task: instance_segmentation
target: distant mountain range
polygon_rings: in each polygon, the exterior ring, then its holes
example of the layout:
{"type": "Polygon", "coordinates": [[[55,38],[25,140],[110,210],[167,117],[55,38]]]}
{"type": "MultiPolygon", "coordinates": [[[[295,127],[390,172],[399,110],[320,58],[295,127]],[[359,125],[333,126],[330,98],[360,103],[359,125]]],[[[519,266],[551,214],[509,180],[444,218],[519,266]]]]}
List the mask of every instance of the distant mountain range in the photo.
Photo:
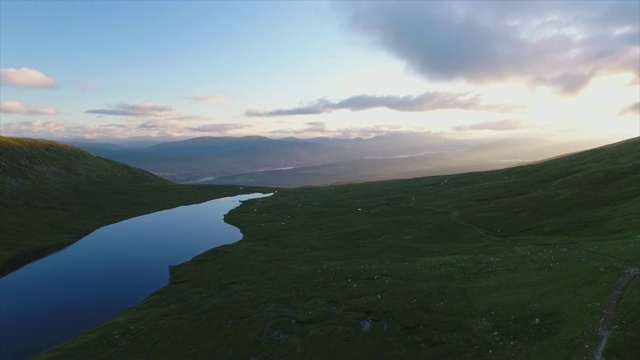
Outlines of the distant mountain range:
{"type": "Polygon", "coordinates": [[[156,143],[139,141],[119,143],[94,143],[83,141],[70,141],[66,142],[94,155],[107,158],[149,171],[164,178],[180,183],[201,183],[279,186],[291,187],[400,178],[497,169],[589,148],[601,144],[559,143],[541,139],[502,140],[487,142],[451,139],[430,133],[406,133],[384,135],[366,139],[345,139],[322,137],[307,139],[290,138],[274,139],[258,136],[234,137],[202,137],[178,141],[156,143]]]}

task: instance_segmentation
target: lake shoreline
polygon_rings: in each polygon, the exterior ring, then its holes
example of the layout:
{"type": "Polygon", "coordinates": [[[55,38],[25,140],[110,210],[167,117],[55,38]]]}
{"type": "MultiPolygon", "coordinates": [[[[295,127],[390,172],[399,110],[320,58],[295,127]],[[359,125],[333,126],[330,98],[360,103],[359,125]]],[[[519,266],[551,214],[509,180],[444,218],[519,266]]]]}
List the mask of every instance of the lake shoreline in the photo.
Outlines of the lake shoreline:
{"type": "Polygon", "coordinates": [[[242,240],[242,234],[238,228],[225,222],[223,216],[249,199],[267,196],[263,194],[246,194],[222,198],[147,214],[102,227],[68,246],[27,265],[0,279],[1,328],[2,358],[26,358],[66,340],[71,339],[134,306],[170,283],[170,268],[188,261],[201,254],[216,247],[242,240]]]}

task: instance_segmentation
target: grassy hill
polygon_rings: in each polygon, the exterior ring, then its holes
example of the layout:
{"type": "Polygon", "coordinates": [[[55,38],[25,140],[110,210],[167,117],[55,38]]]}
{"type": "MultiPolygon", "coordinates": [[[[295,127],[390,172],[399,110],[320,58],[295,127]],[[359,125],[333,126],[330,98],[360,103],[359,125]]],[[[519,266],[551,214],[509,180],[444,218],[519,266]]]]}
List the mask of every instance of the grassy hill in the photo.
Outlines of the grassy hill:
{"type": "Polygon", "coordinates": [[[70,244],[99,227],[135,216],[181,205],[206,201],[213,198],[237,194],[242,191],[236,187],[190,186],[180,186],[146,172],[109,160],[97,157],[72,147],[48,141],[18,138],[0,137],[0,238],[0,274],[4,274],[24,264],[70,244]]]}
{"type": "MultiPolygon", "coordinates": [[[[241,228],[245,239],[235,244],[214,249],[172,269],[170,284],[137,306],[85,334],[42,354],[41,358],[346,359],[592,359],[599,342],[598,324],[618,281],[628,268],[640,266],[640,138],[532,165],[494,171],[331,187],[280,190],[272,197],[249,202],[228,214],[227,220],[241,228]]],[[[638,278],[626,288],[613,319],[614,328],[604,353],[607,360],[634,358],[640,351],[640,314],[637,309],[640,288],[638,278]]]]}

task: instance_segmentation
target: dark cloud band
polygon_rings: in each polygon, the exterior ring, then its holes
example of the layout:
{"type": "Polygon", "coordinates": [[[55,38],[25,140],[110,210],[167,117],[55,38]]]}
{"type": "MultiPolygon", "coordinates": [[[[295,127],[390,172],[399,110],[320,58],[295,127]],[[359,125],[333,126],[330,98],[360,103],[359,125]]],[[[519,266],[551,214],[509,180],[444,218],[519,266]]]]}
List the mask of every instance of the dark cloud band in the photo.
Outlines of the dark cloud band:
{"type": "Polygon", "coordinates": [[[139,117],[156,116],[160,114],[164,114],[169,113],[172,109],[169,107],[162,106],[149,103],[133,104],[121,103],[106,109],[99,109],[87,110],[86,113],[103,115],[124,116],[139,117]]]}
{"type": "Polygon", "coordinates": [[[521,81],[533,86],[548,86],[564,94],[574,94],[586,87],[593,77],[604,74],[627,72],[640,76],[640,1],[589,2],[575,1],[549,1],[545,3],[521,1],[448,1],[444,2],[408,2],[401,5],[390,2],[346,2],[341,5],[348,13],[351,27],[371,39],[380,47],[406,63],[412,69],[427,79],[444,80],[464,79],[472,83],[500,82],[506,80],[521,81]]]}
{"type": "Polygon", "coordinates": [[[362,94],[334,102],[324,99],[319,99],[301,107],[263,111],[252,110],[246,111],[244,115],[250,117],[268,117],[302,115],[309,115],[327,113],[337,110],[361,111],[376,108],[384,108],[401,112],[422,112],[446,109],[479,110],[490,110],[495,111],[516,109],[510,104],[484,105],[481,96],[473,93],[426,92],[418,95],[397,96],[393,95],[386,95],[382,96],[362,94]]]}

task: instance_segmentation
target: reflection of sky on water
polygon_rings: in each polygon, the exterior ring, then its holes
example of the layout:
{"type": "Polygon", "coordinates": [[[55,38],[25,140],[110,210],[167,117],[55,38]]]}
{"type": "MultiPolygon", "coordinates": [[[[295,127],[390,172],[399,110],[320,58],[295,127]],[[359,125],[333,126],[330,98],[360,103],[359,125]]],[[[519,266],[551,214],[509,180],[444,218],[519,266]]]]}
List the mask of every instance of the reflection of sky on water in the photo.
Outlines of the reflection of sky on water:
{"type": "Polygon", "coordinates": [[[0,358],[25,358],[81,333],[136,304],[169,282],[168,266],[184,262],[209,249],[240,240],[242,236],[239,230],[223,222],[223,216],[243,200],[264,196],[258,194],[219,199],[200,204],[175,208],[130,219],[98,229],[73,245],[22,268],[0,279],[0,358]]]}

